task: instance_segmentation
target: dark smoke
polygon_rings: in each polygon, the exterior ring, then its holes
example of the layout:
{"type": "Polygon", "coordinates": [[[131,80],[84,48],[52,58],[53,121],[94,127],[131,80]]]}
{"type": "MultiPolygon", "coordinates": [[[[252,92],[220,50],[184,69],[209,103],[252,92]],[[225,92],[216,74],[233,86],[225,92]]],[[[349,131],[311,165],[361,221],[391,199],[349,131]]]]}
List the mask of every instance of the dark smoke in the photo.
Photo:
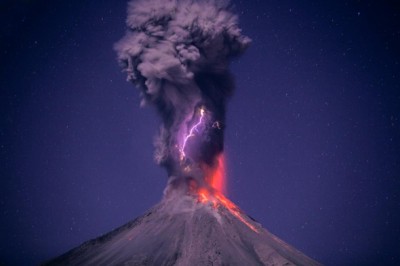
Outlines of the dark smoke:
{"type": "Polygon", "coordinates": [[[163,119],[159,135],[155,142],[155,160],[167,169],[169,176],[180,177],[191,176],[197,178],[202,177],[201,165],[214,165],[216,156],[223,151],[223,133],[225,121],[225,109],[226,101],[233,91],[233,81],[228,68],[231,59],[243,53],[250,43],[250,39],[240,33],[237,16],[232,13],[228,1],[208,0],[139,0],[129,2],[126,24],[128,28],[126,34],[115,46],[119,60],[128,77],[141,91],[142,105],[153,104],[163,119]],[[196,136],[190,139],[187,152],[188,156],[182,161],[179,151],[184,137],[198,120],[200,107],[206,109],[205,122],[201,127],[201,132],[196,131],[196,136]]]}

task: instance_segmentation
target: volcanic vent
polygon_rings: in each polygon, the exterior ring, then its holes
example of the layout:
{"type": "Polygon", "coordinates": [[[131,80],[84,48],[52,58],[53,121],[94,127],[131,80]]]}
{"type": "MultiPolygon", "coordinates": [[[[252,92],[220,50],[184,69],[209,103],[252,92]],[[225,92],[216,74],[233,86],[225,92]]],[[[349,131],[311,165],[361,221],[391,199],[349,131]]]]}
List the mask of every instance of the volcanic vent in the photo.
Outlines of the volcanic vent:
{"type": "Polygon", "coordinates": [[[233,80],[228,68],[231,59],[242,54],[250,43],[250,39],[242,34],[235,15],[231,12],[228,0],[139,0],[128,3],[127,33],[115,46],[119,61],[129,80],[139,89],[142,96],[142,105],[154,105],[162,119],[159,135],[155,142],[155,161],[167,169],[168,181],[162,201],[142,216],[107,234],[84,244],[46,263],[47,265],[320,265],[277,238],[244,213],[233,203],[224,196],[224,166],[223,143],[225,124],[225,105],[233,90],[233,80]]]}

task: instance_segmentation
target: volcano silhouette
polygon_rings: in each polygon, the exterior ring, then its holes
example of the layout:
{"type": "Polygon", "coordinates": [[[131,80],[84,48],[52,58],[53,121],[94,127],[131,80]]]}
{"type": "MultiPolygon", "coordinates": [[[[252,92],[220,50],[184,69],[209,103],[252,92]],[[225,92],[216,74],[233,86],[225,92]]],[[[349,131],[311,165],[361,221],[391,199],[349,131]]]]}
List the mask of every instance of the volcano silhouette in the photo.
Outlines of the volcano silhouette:
{"type": "Polygon", "coordinates": [[[245,214],[235,205],[221,195],[207,196],[189,193],[182,195],[165,196],[162,201],[140,217],[98,238],[88,241],[64,254],[44,264],[45,265],[176,265],[184,266],[197,265],[238,265],[242,266],[253,265],[321,265],[284,242],[263,228],[253,219],[245,214]]]}

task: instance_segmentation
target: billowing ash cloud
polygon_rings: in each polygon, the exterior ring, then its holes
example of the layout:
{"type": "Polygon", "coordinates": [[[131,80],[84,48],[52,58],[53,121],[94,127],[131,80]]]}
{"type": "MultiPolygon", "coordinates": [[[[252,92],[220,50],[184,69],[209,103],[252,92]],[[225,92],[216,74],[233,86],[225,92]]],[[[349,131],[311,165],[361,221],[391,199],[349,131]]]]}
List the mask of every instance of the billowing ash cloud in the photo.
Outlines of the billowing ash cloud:
{"type": "Polygon", "coordinates": [[[216,156],[223,151],[223,134],[225,118],[225,108],[226,100],[233,92],[233,81],[228,68],[231,59],[243,53],[250,43],[250,39],[242,35],[238,23],[238,18],[230,11],[228,1],[208,0],[139,0],[128,3],[127,33],[115,46],[119,60],[129,79],[140,89],[142,97],[142,105],[150,104],[155,106],[162,118],[160,132],[155,142],[156,149],[155,156],[156,162],[167,168],[169,176],[180,177],[190,176],[197,179],[203,176],[202,166],[216,164],[216,156]]]}

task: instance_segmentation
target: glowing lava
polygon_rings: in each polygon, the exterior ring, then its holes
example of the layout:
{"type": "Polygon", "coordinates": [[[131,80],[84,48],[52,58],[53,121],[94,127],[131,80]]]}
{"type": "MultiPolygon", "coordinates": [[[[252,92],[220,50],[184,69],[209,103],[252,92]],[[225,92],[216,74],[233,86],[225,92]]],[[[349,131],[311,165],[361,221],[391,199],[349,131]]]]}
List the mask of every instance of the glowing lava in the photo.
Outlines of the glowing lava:
{"type": "Polygon", "coordinates": [[[225,207],[230,213],[236,217],[243,223],[252,230],[257,233],[259,233],[258,229],[253,225],[247,221],[245,217],[237,206],[232,202],[225,197],[224,194],[226,192],[225,171],[225,164],[224,155],[221,153],[217,158],[217,164],[215,168],[205,168],[206,178],[206,182],[210,185],[211,189],[205,188],[200,188],[197,190],[198,200],[201,203],[206,204],[210,204],[217,211],[219,206],[225,207]]]}
{"type": "Polygon", "coordinates": [[[226,194],[226,189],[225,168],[225,157],[223,153],[222,153],[217,156],[216,160],[217,164],[214,168],[212,168],[205,166],[204,172],[205,172],[206,177],[206,181],[211,187],[217,191],[223,193],[221,194],[226,194]]]}
{"type": "Polygon", "coordinates": [[[222,205],[230,211],[230,213],[237,217],[237,218],[252,230],[257,233],[259,233],[259,232],[255,226],[254,226],[245,219],[240,210],[235,204],[226,198],[226,197],[219,193],[218,192],[215,196],[219,201],[221,205],[222,205]]]}
{"type": "Polygon", "coordinates": [[[201,203],[205,204],[209,204],[216,210],[218,210],[218,207],[222,206],[226,208],[230,213],[239,219],[239,220],[253,231],[257,233],[259,233],[258,229],[253,225],[249,222],[246,219],[240,210],[234,203],[227,199],[224,195],[217,191],[212,192],[209,190],[205,188],[200,188],[197,193],[198,193],[198,201],[201,203]]]}
{"type": "MultiPolygon", "coordinates": [[[[195,190],[198,198],[198,202],[204,204],[208,204],[216,210],[220,207],[224,207],[233,215],[248,227],[255,232],[258,233],[257,228],[249,222],[247,220],[238,207],[224,196],[226,192],[225,167],[225,159],[223,153],[221,153],[217,156],[215,165],[211,166],[205,165],[201,165],[205,175],[205,180],[209,187],[202,187],[195,190]]],[[[204,107],[200,107],[200,114],[197,123],[190,128],[189,132],[184,138],[182,147],[179,149],[181,162],[186,158],[185,149],[189,139],[195,136],[199,132],[199,128],[202,124],[204,119],[205,111],[204,107]]],[[[221,129],[220,124],[217,120],[211,127],[221,129]]]]}

